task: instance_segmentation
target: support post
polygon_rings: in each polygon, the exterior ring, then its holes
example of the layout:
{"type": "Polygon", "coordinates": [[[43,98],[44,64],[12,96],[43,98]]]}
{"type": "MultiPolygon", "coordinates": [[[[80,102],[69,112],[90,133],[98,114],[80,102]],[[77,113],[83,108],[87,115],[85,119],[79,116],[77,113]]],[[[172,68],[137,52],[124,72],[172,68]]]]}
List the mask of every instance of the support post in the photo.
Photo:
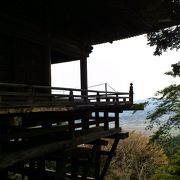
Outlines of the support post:
{"type": "Polygon", "coordinates": [[[130,83],[129,97],[130,104],[131,102],[133,105],[133,83],[130,83]]]}
{"type": "MultiPolygon", "coordinates": [[[[104,111],[104,130],[109,130],[109,115],[108,111],[104,111]]],[[[107,97],[106,102],[109,102],[109,99],[107,97]]]]}
{"type": "MultiPolygon", "coordinates": [[[[33,160],[29,162],[29,169],[33,171],[35,170],[36,164],[35,160],[33,160]]],[[[34,178],[34,176],[33,175],[29,175],[28,178],[28,180],[33,180],[34,178]]]]}
{"type": "Polygon", "coordinates": [[[115,112],[115,128],[119,128],[119,112],[117,112],[119,111],[115,112]]]}
{"type": "Polygon", "coordinates": [[[37,161],[38,175],[38,180],[43,180],[44,179],[45,167],[45,160],[42,156],[40,159],[39,157],[37,161]]]}
{"type": "Polygon", "coordinates": [[[69,119],[68,122],[68,128],[71,135],[71,138],[74,139],[74,134],[75,126],[75,122],[73,121],[76,121],[72,118],[73,119],[69,119]]]}
{"type": "MultiPolygon", "coordinates": [[[[96,127],[99,127],[99,111],[97,110],[96,109],[95,113],[96,127]]],[[[97,93],[96,102],[99,103],[100,101],[100,96],[98,91],[97,93]]]]}
{"type": "Polygon", "coordinates": [[[65,167],[67,162],[67,158],[61,158],[63,159],[58,159],[56,162],[56,169],[55,180],[57,180],[64,179],[64,175],[65,167]]]}
{"type": "Polygon", "coordinates": [[[78,179],[77,178],[77,173],[78,169],[77,165],[76,160],[77,159],[73,158],[71,160],[71,178],[74,180],[78,179]]]}
{"type": "MultiPolygon", "coordinates": [[[[80,60],[80,65],[81,79],[81,89],[87,90],[88,88],[88,83],[87,68],[87,58],[86,57],[80,60]]],[[[82,98],[86,101],[87,100],[86,95],[87,97],[87,91],[82,91],[82,96],[85,96],[85,98],[82,98]]]]}
{"type": "Polygon", "coordinates": [[[120,139],[119,137],[115,137],[114,142],[111,148],[110,153],[108,156],[103,168],[99,179],[102,180],[103,180],[105,176],[110,165],[111,159],[112,161],[113,155],[114,155],[118,144],[120,139]]]}
{"type": "MultiPolygon", "coordinates": [[[[85,57],[81,59],[80,62],[81,79],[81,89],[86,90],[88,89],[88,83],[87,68],[87,57],[85,57]]],[[[85,123],[83,124],[87,124],[81,128],[84,130],[85,130],[89,128],[88,121],[89,123],[88,113],[84,112],[84,114],[82,116],[82,124],[85,123]]],[[[85,101],[89,100],[88,99],[87,95],[88,95],[87,91],[82,91],[81,96],[82,94],[82,99],[85,101]]]]}
{"type": "Polygon", "coordinates": [[[108,112],[105,111],[104,114],[104,130],[109,130],[109,126],[108,117],[108,112]]]}

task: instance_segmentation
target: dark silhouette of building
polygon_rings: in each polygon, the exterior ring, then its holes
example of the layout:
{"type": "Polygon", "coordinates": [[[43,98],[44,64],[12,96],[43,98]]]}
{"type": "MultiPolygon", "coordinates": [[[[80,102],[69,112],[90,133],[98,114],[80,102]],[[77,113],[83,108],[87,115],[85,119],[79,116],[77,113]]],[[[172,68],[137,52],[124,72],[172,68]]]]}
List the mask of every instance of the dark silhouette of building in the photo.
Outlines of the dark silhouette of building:
{"type": "Polygon", "coordinates": [[[19,173],[22,179],[62,179],[66,177],[73,179],[88,179],[90,175],[96,179],[103,179],[116,149],[119,140],[128,137],[128,132],[124,132],[119,126],[119,114],[126,110],[132,110],[138,106],[133,104],[133,86],[131,83],[128,92],[108,92],[88,90],[87,65],[87,58],[91,52],[93,45],[131,37],[177,24],[177,19],[173,19],[167,8],[165,1],[119,0],[106,1],[108,0],[97,0],[75,1],[63,0],[45,1],[41,0],[33,1],[11,0],[1,1],[0,10],[0,178],[4,180],[12,173],[19,173]],[[80,60],[81,89],[63,88],[51,87],[51,73],[50,68],[51,64],[73,61],[80,60]],[[108,141],[103,138],[110,138],[114,141],[109,152],[101,149],[101,145],[107,145],[108,141]],[[54,161],[55,167],[53,171],[48,171],[46,163],[54,161]],[[102,155],[106,157],[104,164],[99,163],[102,155]]]}

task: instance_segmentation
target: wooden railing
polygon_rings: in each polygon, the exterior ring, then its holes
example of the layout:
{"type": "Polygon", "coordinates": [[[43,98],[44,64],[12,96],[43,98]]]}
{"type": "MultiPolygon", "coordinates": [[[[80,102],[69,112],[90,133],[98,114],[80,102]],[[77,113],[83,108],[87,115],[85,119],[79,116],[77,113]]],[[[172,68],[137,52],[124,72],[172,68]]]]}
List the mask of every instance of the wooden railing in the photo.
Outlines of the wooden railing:
{"type": "Polygon", "coordinates": [[[80,89],[66,88],[59,87],[41,86],[32,85],[5,83],[0,83],[0,103],[1,107],[4,104],[9,103],[13,104],[14,103],[32,103],[59,103],[63,102],[76,103],[95,103],[112,102],[116,102],[133,103],[133,85],[131,82],[129,92],[110,92],[91,90],[80,89]]]}

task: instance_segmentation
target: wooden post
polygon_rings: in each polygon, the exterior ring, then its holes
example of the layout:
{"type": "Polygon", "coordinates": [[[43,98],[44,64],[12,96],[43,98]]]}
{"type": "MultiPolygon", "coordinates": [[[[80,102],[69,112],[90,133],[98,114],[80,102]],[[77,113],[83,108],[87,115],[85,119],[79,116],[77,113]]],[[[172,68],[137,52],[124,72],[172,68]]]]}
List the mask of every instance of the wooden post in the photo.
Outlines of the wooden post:
{"type": "Polygon", "coordinates": [[[119,100],[119,97],[117,93],[116,95],[116,102],[120,101],[119,100]]]}
{"type": "MultiPolygon", "coordinates": [[[[29,162],[29,169],[33,171],[35,170],[36,164],[35,160],[33,160],[29,162]]],[[[33,180],[34,178],[34,176],[33,175],[29,175],[28,178],[28,180],[33,180]]]]}
{"type": "Polygon", "coordinates": [[[73,91],[71,89],[69,95],[69,100],[70,102],[74,101],[73,91]]]}
{"type": "Polygon", "coordinates": [[[106,97],[107,99],[107,83],[105,83],[105,87],[106,97]]]}
{"type": "Polygon", "coordinates": [[[104,130],[108,130],[109,128],[108,116],[108,112],[104,112],[104,130]]]}
{"type": "MultiPolygon", "coordinates": [[[[88,83],[87,68],[87,58],[86,57],[80,60],[80,67],[81,81],[81,89],[87,90],[88,88],[88,83]]],[[[82,99],[84,99],[85,102],[87,99],[86,95],[87,96],[88,95],[87,91],[82,91],[81,95],[86,97],[82,99]]]]}
{"type": "Polygon", "coordinates": [[[115,137],[114,142],[112,146],[109,154],[106,161],[102,170],[101,175],[99,179],[102,180],[103,180],[105,176],[110,165],[111,159],[112,161],[113,155],[114,155],[118,144],[120,139],[118,138],[120,137],[115,137]]]}
{"type": "MultiPolygon", "coordinates": [[[[87,68],[87,58],[85,57],[80,60],[80,64],[81,80],[81,89],[86,90],[88,89],[88,83],[87,68]]],[[[87,125],[89,121],[88,113],[84,112],[82,116],[82,124],[85,123],[83,124],[87,124],[81,128],[84,130],[85,130],[89,128],[89,125],[87,125]]],[[[82,91],[81,94],[83,97],[84,95],[83,100],[86,101],[88,100],[87,95],[88,95],[87,91],[82,91]]]]}
{"type": "Polygon", "coordinates": [[[38,175],[38,180],[43,180],[44,179],[45,165],[45,160],[42,156],[40,159],[39,157],[37,161],[38,175]]]}
{"type": "Polygon", "coordinates": [[[89,129],[89,112],[83,112],[82,117],[82,130],[87,131],[85,130],[89,129]]]}
{"type": "MultiPolygon", "coordinates": [[[[47,80],[48,80],[47,85],[50,86],[51,86],[51,63],[52,53],[51,55],[52,50],[51,47],[48,47],[48,51],[47,49],[48,53],[48,60],[47,67],[48,65],[47,69],[48,67],[48,72],[47,77],[48,75],[47,80]]],[[[51,92],[50,91],[50,93],[51,93],[51,92]]]]}
{"type": "Polygon", "coordinates": [[[96,144],[94,145],[96,149],[95,160],[95,179],[99,179],[100,177],[100,169],[101,171],[100,167],[101,163],[100,161],[100,157],[101,145],[99,141],[96,141],[96,144]]]}
{"type": "Polygon", "coordinates": [[[78,170],[76,160],[75,158],[71,158],[71,178],[74,180],[78,179],[77,178],[77,172],[78,170]]]}
{"type": "Polygon", "coordinates": [[[81,78],[81,89],[88,89],[88,83],[87,78],[88,80],[87,75],[87,58],[82,59],[80,60],[80,64],[81,78]]]}
{"type": "Polygon", "coordinates": [[[119,112],[115,112],[115,128],[119,128],[119,112]]]}
{"type": "Polygon", "coordinates": [[[130,83],[129,97],[129,101],[133,104],[133,83],[130,83]]]}
{"type": "Polygon", "coordinates": [[[75,126],[75,122],[74,121],[76,120],[72,119],[69,119],[68,122],[68,128],[71,135],[71,138],[74,139],[74,134],[75,126]]]}
{"type": "MultiPolygon", "coordinates": [[[[95,117],[96,123],[96,127],[99,127],[99,111],[95,111],[95,117]]],[[[97,92],[96,102],[99,103],[100,101],[100,99],[99,92],[97,92]]]]}
{"type": "Polygon", "coordinates": [[[64,173],[67,161],[68,161],[68,159],[64,157],[65,158],[58,159],[56,162],[56,169],[55,180],[66,179],[64,177],[64,173]]]}
{"type": "MultiPolygon", "coordinates": [[[[108,112],[106,110],[104,113],[104,129],[107,130],[109,129],[109,125],[108,112]]],[[[106,102],[109,102],[109,99],[107,97],[106,102]]]]}

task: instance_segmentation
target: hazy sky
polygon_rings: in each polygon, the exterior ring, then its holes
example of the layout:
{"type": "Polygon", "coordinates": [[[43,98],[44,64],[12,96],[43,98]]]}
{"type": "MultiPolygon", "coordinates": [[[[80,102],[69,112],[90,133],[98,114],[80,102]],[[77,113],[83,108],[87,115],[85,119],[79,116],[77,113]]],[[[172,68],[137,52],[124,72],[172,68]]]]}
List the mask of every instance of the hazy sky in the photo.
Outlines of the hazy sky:
{"type": "MultiPolygon", "coordinates": [[[[165,52],[161,57],[153,56],[154,48],[156,47],[148,47],[145,35],[118,41],[114,41],[112,44],[108,43],[103,44],[94,46],[94,48],[88,59],[88,86],[91,86],[104,83],[107,83],[111,86],[117,91],[122,92],[129,92],[129,84],[132,82],[134,85],[134,93],[135,100],[139,100],[147,98],[152,97],[156,91],[161,89],[166,86],[176,82],[176,83],[180,83],[177,78],[173,78],[163,73],[170,70],[171,64],[175,63],[180,60],[180,52],[172,51],[165,52]]],[[[52,65],[52,86],[79,88],[80,88],[80,62],[75,60],[74,62],[64,63],[60,64],[52,65]]],[[[104,90],[103,84],[102,86],[91,88],[92,89],[104,90]]],[[[107,89],[111,91],[113,90],[107,89]]]]}

